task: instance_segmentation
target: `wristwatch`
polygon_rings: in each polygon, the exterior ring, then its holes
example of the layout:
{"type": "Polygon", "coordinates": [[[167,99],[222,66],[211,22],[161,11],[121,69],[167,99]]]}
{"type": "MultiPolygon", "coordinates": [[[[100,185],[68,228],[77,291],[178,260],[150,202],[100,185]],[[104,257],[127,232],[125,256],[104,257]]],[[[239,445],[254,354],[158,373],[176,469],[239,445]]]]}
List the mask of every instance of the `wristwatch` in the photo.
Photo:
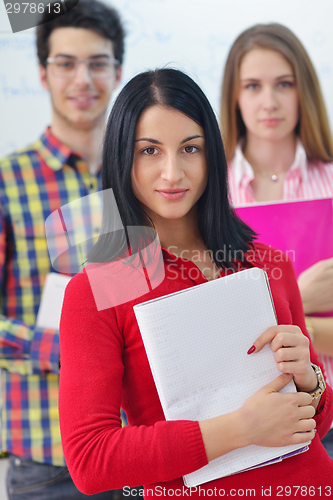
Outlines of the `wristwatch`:
{"type": "Polygon", "coordinates": [[[317,379],[318,383],[316,388],[312,391],[308,393],[313,398],[311,399],[316,399],[320,397],[323,393],[326,387],[326,385],[321,369],[316,365],[312,363],[311,364],[311,365],[317,377],[317,379]]]}

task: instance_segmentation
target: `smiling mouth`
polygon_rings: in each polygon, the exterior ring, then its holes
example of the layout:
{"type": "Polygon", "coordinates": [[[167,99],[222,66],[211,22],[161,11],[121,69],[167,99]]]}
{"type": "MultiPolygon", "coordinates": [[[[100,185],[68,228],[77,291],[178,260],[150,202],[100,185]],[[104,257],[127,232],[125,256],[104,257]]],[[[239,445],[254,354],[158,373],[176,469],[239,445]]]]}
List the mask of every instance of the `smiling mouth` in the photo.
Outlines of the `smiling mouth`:
{"type": "Polygon", "coordinates": [[[70,96],[67,98],[73,101],[80,102],[89,102],[97,99],[97,96],[95,95],[88,95],[84,96],[70,96]]]}
{"type": "Polygon", "coordinates": [[[74,108],[84,110],[89,110],[94,106],[97,101],[97,96],[93,95],[89,96],[70,96],[69,95],[68,100],[74,108]]]}
{"type": "Polygon", "coordinates": [[[180,199],[185,196],[185,195],[188,190],[188,189],[177,189],[173,190],[156,190],[157,192],[158,193],[166,199],[171,200],[176,200],[180,199]]]}

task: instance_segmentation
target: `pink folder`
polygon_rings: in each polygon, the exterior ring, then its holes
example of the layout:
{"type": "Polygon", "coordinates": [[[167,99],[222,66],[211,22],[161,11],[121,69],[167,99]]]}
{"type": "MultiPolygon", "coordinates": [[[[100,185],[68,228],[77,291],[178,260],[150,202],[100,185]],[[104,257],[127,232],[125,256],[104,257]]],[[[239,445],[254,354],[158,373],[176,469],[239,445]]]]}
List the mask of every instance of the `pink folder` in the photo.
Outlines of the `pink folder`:
{"type": "Polygon", "coordinates": [[[287,254],[294,264],[297,276],[303,271],[320,260],[333,257],[333,211],[332,198],[319,199],[302,201],[280,202],[268,204],[249,205],[236,208],[237,215],[258,233],[257,240],[281,250],[287,254]]]}

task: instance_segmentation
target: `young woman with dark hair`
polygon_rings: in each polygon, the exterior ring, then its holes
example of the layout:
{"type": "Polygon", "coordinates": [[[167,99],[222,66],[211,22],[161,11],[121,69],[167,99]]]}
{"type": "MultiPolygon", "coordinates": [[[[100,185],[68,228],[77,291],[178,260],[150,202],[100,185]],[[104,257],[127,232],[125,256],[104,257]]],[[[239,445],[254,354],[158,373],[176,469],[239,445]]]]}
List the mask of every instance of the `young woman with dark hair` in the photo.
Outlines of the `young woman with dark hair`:
{"type": "MultiPolygon", "coordinates": [[[[103,159],[103,188],[107,194],[112,189],[124,228],[138,227],[139,237],[120,239],[112,229],[112,215],[108,202],[103,205],[103,233],[90,254],[87,267],[70,281],[66,291],[60,329],[61,345],[61,374],[59,407],[63,444],[69,470],[79,489],[88,494],[112,488],[145,485],[147,498],[177,496],[190,497],[233,495],[239,499],[245,489],[254,488],[259,496],[263,488],[283,489],[294,484],[309,488],[332,490],[333,465],[318,438],[326,433],[332,416],[332,393],[329,387],[317,398],[311,397],[317,390],[318,378],[310,362],[319,363],[307,337],[301,301],[291,263],[277,250],[267,257],[267,246],[253,242],[253,232],[236,217],[228,201],[226,160],[216,118],[204,94],[190,78],[178,70],[162,69],[138,75],[125,86],[112,109],[105,135],[103,159]],[[269,341],[281,375],[246,400],[238,411],[203,421],[165,421],[133,310],[135,304],[197,285],[249,267],[265,268],[269,277],[279,325],[264,332],[249,351],[253,357],[269,341]],[[181,476],[203,467],[210,461],[235,449],[252,444],[273,447],[304,442],[312,440],[309,451],[276,464],[216,480],[191,490],[184,487],[181,476]],[[130,285],[122,282],[122,257],[146,250],[140,246],[149,236],[151,229],[157,232],[163,251],[164,279],[148,293],[112,306],[97,307],[97,296],[103,287],[107,293],[130,285]],[[278,393],[293,377],[298,390],[295,394],[278,393]],[[119,413],[120,405],[126,412],[130,424],[122,429],[119,413]],[[118,279],[109,280],[107,270],[110,263],[118,270],[118,279]],[[98,285],[92,286],[89,278],[92,269],[98,285]],[[279,279],[274,279],[276,267],[280,270],[279,279]]],[[[209,343],[209,332],[202,332],[209,343]]]]}
{"type": "MultiPolygon", "coordinates": [[[[221,111],[222,131],[227,150],[231,199],[234,205],[239,205],[263,201],[309,199],[333,196],[333,142],[325,106],[316,72],[305,49],[297,37],[286,27],[275,23],[252,26],[239,35],[230,49],[223,78],[221,111]]],[[[333,385],[333,317],[317,317],[315,313],[326,313],[333,310],[333,258],[319,262],[302,273],[298,280],[308,328],[313,337],[313,345],[326,369],[329,383],[333,385]]],[[[333,459],[333,428],[325,439],[325,446],[333,459]]]]}
{"type": "MultiPolygon", "coordinates": [[[[226,181],[227,167],[219,128],[211,107],[201,90],[184,73],[170,69],[166,71],[143,73],[132,79],[123,90],[122,98],[115,102],[106,130],[103,154],[103,165],[113,165],[113,168],[103,168],[102,173],[103,190],[112,187],[119,212],[124,226],[150,226],[153,222],[133,192],[132,179],[132,171],[135,148],[136,125],[142,113],[151,106],[158,105],[175,109],[188,116],[205,130],[205,147],[207,162],[210,167],[207,173],[207,186],[198,202],[198,227],[205,246],[211,250],[216,259],[217,252],[227,244],[229,251],[228,255],[234,254],[235,250],[247,252],[254,234],[234,213],[229,204],[226,181]],[[109,140],[112,136],[118,139],[113,141],[109,140]]],[[[111,243],[113,233],[105,230],[106,235],[99,240],[89,257],[90,262],[100,262],[115,257],[111,243]]],[[[232,264],[227,255],[225,265],[232,264]]],[[[105,213],[104,222],[110,220],[105,213]]],[[[215,265],[220,265],[215,259],[215,265]]]]}

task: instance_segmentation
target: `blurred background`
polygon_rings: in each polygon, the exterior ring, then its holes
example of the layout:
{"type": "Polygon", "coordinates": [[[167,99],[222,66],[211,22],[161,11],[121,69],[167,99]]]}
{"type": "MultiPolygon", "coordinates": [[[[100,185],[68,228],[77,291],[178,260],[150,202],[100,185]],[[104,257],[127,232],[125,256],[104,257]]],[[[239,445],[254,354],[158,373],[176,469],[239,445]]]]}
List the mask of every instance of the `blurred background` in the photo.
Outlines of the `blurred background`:
{"type": "MultiPolygon", "coordinates": [[[[221,77],[227,53],[231,44],[240,32],[257,22],[280,22],[293,30],[305,46],[318,72],[329,114],[331,124],[333,128],[333,0],[278,0],[204,0],[105,0],[117,8],[121,14],[127,31],[126,48],[122,85],[140,71],[167,65],[181,69],[190,74],[204,90],[218,115],[219,107],[221,77]]],[[[0,157],[16,149],[36,140],[50,120],[50,106],[47,94],[40,86],[37,60],[35,52],[35,33],[33,28],[13,35],[6,13],[4,3],[0,4],[0,157]]]]}

